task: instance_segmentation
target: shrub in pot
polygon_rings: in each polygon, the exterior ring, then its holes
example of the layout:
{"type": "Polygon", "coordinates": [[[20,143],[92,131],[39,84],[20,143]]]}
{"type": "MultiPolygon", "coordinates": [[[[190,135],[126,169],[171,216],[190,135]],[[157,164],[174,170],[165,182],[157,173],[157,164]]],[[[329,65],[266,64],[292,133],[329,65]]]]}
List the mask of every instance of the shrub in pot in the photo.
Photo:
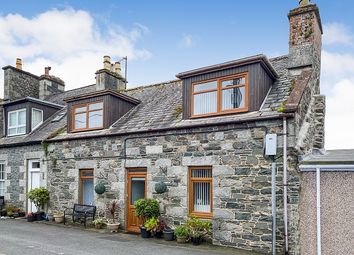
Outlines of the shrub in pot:
{"type": "Polygon", "coordinates": [[[49,200],[49,191],[45,188],[42,187],[33,189],[29,192],[28,193],[28,197],[30,201],[34,203],[37,208],[37,213],[39,213],[38,217],[37,215],[37,220],[42,220],[44,215],[43,213],[40,213],[40,211],[49,200]]]}
{"type": "Polygon", "coordinates": [[[162,238],[163,232],[166,226],[165,222],[160,218],[157,218],[153,217],[146,221],[146,222],[144,225],[147,231],[151,231],[155,238],[162,238]]]}
{"type": "Polygon", "coordinates": [[[176,228],[174,232],[176,236],[177,240],[177,243],[186,243],[188,239],[189,235],[187,226],[183,225],[177,227],[176,228]]]}
{"type": "Polygon", "coordinates": [[[194,245],[198,245],[201,243],[204,236],[211,233],[211,222],[209,221],[202,220],[195,217],[190,217],[187,221],[186,223],[191,241],[193,244],[194,245]]]}
{"type": "Polygon", "coordinates": [[[141,232],[141,236],[144,238],[149,238],[151,235],[151,231],[149,231],[145,228],[145,224],[149,219],[154,218],[158,218],[160,212],[159,211],[159,204],[157,200],[155,199],[148,199],[144,198],[146,199],[140,199],[135,202],[135,213],[137,217],[139,217],[140,221],[142,224],[140,227],[141,232]]]}
{"type": "Polygon", "coordinates": [[[94,224],[96,229],[101,229],[104,225],[105,224],[103,219],[102,218],[98,218],[94,220],[93,223],[94,224]]]}
{"type": "Polygon", "coordinates": [[[117,210],[117,203],[116,201],[112,201],[108,208],[108,212],[110,216],[110,220],[109,218],[107,225],[107,229],[111,231],[112,233],[114,232],[118,232],[118,231],[120,224],[121,223],[116,223],[115,219],[115,215],[117,210]]]}
{"type": "Polygon", "coordinates": [[[173,241],[174,239],[174,230],[169,227],[166,226],[164,230],[163,231],[164,240],[169,241],[173,241]]]}
{"type": "Polygon", "coordinates": [[[53,216],[56,223],[63,223],[64,219],[64,217],[63,213],[59,212],[55,212],[53,216]]]}

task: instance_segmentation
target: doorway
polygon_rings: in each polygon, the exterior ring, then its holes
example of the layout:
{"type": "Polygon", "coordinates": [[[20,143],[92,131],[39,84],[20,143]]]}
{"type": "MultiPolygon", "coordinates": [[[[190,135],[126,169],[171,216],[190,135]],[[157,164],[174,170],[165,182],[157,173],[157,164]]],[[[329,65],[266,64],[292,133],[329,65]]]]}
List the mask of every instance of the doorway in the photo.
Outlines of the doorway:
{"type": "Polygon", "coordinates": [[[146,169],[142,168],[138,168],[136,169],[127,169],[127,218],[126,216],[127,222],[127,226],[126,230],[130,232],[134,232],[139,233],[140,231],[139,227],[141,223],[139,219],[135,214],[135,208],[134,203],[138,200],[146,197],[146,169]]]}
{"type": "MultiPolygon", "coordinates": [[[[32,189],[39,188],[40,186],[40,161],[38,160],[29,160],[28,163],[28,188],[28,192],[32,190],[32,189]]],[[[34,203],[32,203],[29,199],[28,201],[28,208],[27,208],[29,213],[32,212],[37,212],[38,210],[34,203]]]]}
{"type": "Polygon", "coordinates": [[[94,182],[93,177],[94,177],[93,173],[93,169],[82,169],[84,170],[80,170],[80,191],[79,202],[80,204],[89,205],[93,205],[94,203],[94,182]]]}

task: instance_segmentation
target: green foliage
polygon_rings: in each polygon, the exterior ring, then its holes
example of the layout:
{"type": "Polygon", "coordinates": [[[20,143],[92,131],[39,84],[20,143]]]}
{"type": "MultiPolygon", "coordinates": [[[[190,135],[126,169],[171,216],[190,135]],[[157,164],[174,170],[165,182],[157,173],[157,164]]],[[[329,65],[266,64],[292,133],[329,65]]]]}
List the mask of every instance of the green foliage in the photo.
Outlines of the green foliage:
{"type": "Polygon", "coordinates": [[[39,211],[49,200],[49,191],[45,188],[42,187],[33,189],[29,192],[28,193],[28,198],[35,204],[39,211]]]}
{"type": "Polygon", "coordinates": [[[195,217],[191,217],[187,220],[186,224],[190,236],[196,238],[204,236],[211,233],[211,222],[209,221],[202,220],[195,217]]]}
{"type": "Polygon", "coordinates": [[[145,224],[144,225],[147,231],[150,231],[156,229],[158,226],[158,219],[154,217],[149,219],[145,222],[145,224]]]}
{"type": "Polygon", "coordinates": [[[143,222],[144,223],[149,219],[154,218],[158,218],[160,212],[159,211],[159,204],[157,200],[155,199],[140,199],[135,202],[135,213],[143,222]]]}
{"type": "Polygon", "coordinates": [[[187,227],[186,225],[182,225],[177,227],[176,227],[174,232],[177,237],[187,237],[189,236],[189,232],[187,227]]]}
{"type": "Polygon", "coordinates": [[[278,109],[277,111],[280,113],[284,112],[286,103],[288,102],[285,100],[278,109]]]}
{"type": "Polygon", "coordinates": [[[20,209],[10,204],[9,204],[5,206],[4,211],[6,211],[7,215],[13,215],[15,213],[20,212],[20,209]]]}
{"type": "Polygon", "coordinates": [[[174,115],[176,118],[181,114],[183,110],[182,106],[176,106],[174,110],[174,115]]]}
{"type": "Polygon", "coordinates": [[[42,141],[42,145],[44,152],[44,153],[47,158],[48,154],[48,149],[49,143],[45,141],[42,141]]]}

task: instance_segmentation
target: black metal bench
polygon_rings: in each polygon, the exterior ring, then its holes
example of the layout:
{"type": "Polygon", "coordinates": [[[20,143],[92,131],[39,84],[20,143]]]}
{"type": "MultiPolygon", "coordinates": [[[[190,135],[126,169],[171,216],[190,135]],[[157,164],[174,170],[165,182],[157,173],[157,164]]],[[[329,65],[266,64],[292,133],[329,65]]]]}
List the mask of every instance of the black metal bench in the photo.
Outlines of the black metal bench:
{"type": "Polygon", "coordinates": [[[95,220],[96,208],[96,206],[90,205],[74,204],[74,207],[72,208],[66,208],[64,211],[64,226],[65,224],[67,215],[71,215],[73,223],[77,221],[84,223],[85,229],[86,227],[86,223],[87,219],[92,218],[92,221],[95,220]],[[72,213],[68,213],[67,210],[72,210],[72,213]]]}

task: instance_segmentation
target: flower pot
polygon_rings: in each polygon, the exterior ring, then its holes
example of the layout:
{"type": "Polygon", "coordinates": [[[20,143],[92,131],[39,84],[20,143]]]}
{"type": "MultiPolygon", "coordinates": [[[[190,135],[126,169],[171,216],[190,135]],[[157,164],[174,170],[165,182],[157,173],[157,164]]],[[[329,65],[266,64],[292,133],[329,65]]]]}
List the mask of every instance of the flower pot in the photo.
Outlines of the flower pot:
{"type": "Polygon", "coordinates": [[[64,219],[64,216],[62,215],[57,214],[59,215],[54,215],[55,222],[58,223],[63,223],[64,219]]]}
{"type": "Polygon", "coordinates": [[[27,221],[30,222],[36,221],[35,220],[35,216],[33,215],[28,215],[27,217],[27,221]]]}
{"type": "Polygon", "coordinates": [[[187,237],[183,236],[177,236],[177,243],[186,243],[187,241],[187,237]]]}
{"type": "Polygon", "coordinates": [[[38,212],[34,215],[36,215],[36,220],[38,221],[42,221],[43,219],[43,217],[44,213],[42,212],[38,212]]]}
{"type": "Polygon", "coordinates": [[[95,228],[98,229],[102,229],[103,225],[104,224],[95,224],[95,228]]]}
{"type": "Polygon", "coordinates": [[[162,238],[163,232],[161,231],[157,231],[155,232],[154,233],[154,237],[158,239],[162,238]]]}
{"type": "Polygon", "coordinates": [[[141,237],[144,238],[150,238],[151,236],[151,231],[146,230],[146,228],[144,227],[140,227],[141,233],[141,237]]]}
{"type": "Polygon", "coordinates": [[[54,222],[54,218],[53,214],[47,214],[47,217],[48,221],[52,222],[53,220],[54,222]]]}
{"type": "Polygon", "coordinates": [[[121,223],[112,223],[114,224],[107,223],[107,229],[111,231],[112,233],[114,232],[118,232],[120,224],[121,223]]]}
{"type": "Polygon", "coordinates": [[[19,217],[23,218],[24,216],[25,218],[25,212],[20,212],[18,213],[19,217]]]}
{"type": "Polygon", "coordinates": [[[171,229],[167,230],[165,230],[163,231],[164,239],[164,240],[169,241],[173,241],[174,239],[174,231],[171,229]]]}
{"type": "Polygon", "coordinates": [[[202,242],[202,237],[191,237],[191,241],[193,245],[200,245],[202,242]]]}

